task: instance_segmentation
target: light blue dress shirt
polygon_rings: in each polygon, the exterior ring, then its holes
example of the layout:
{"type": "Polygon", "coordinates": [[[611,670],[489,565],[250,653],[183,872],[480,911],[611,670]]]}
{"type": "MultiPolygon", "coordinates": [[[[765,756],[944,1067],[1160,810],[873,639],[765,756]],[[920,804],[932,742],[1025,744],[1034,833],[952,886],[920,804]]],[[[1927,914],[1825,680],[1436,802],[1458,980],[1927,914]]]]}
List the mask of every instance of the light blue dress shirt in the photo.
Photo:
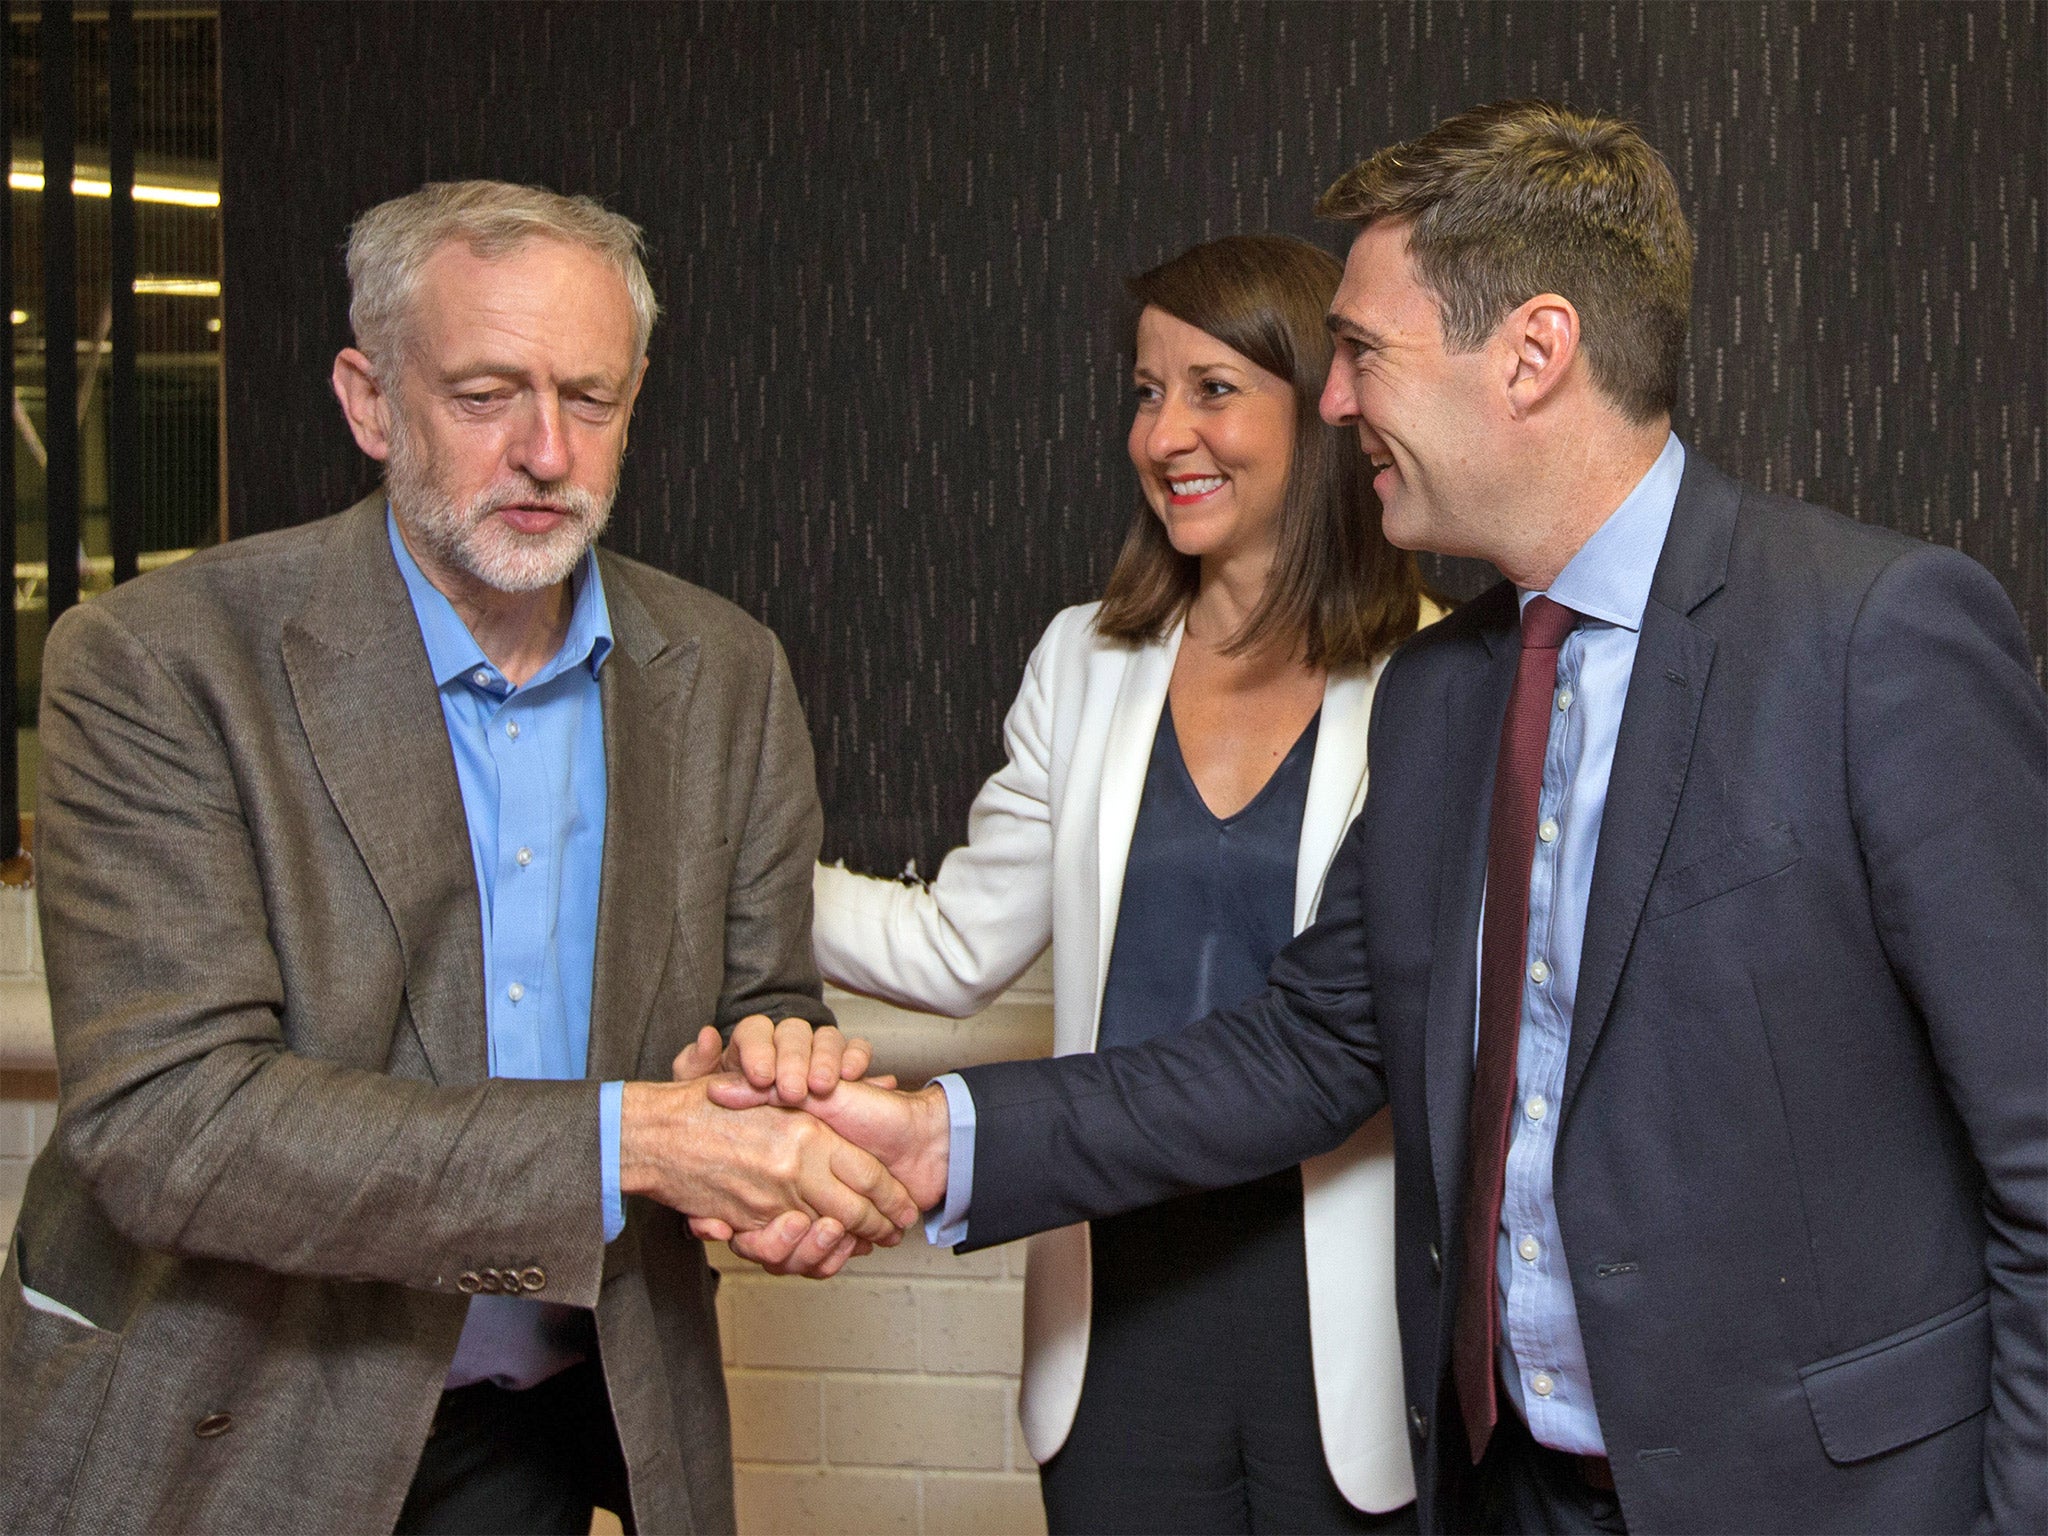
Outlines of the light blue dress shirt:
{"type": "MultiPolygon", "coordinates": [[[[536,675],[516,689],[488,659],[446,597],[420,572],[387,510],[389,540],[418,621],[443,712],[469,833],[481,913],[489,1075],[498,1078],[581,1079],[587,1063],[607,789],[599,672],[612,645],[608,611],[594,555],[586,555],[573,576],[570,624],[560,649],[536,675]]],[[[514,1389],[530,1386],[583,1357],[566,1323],[576,1310],[525,1298],[475,1296],[446,1382],[450,1388],[488,1379],[514,1389]]],[[[622,1083],[600,1086],[600,1196],[606,1242],[624,1229],[619,1159],[622,1083]]]]}
{"type": "MultiPolygon", "coordinates": [[[[1672,515],[1686,455],[1674,434],[1644,477],[1559,574],[1546,595],[1583,616],[1562,647],[1539,801],[1518,1066],[1518,1092],[1505,1175],[1502,1223],[1496,1253],[1503,1322],[1499,1369],[1536,1440],[1564,1452],[1605,1454],[1554,1205],[1552,1161],[1593,868],[1620,723],[1650,587],[1672,515]]],[[[926,1221],[927,1239],[936,1246],[965,1240],[971,1203],[975,1109],[964,1079],[949,1073],[939,1079],[950,1114],[949,1177],[945,1204],[926,1221]]]]}
{"type": "MultiPolygon", "coordinates": [[[[1546,595],[1582,615],[1561,648],[1539,799],[1518,1055],[1516,1112],[1512,1116],[1496,1257],[1502,1318],[1499,1371],[1536,1441],[1560,1451],[1605,1454],[1553,1197],[1553,1158],[1591,883],[1618,733],[1652,579],[1667,533],[1684,464],[1684,449],[1674,434],[1645,476],[1553,581],[1546,595]]],[[[1524,608],[1537,593],[1522,592],[1524,608]]]]}

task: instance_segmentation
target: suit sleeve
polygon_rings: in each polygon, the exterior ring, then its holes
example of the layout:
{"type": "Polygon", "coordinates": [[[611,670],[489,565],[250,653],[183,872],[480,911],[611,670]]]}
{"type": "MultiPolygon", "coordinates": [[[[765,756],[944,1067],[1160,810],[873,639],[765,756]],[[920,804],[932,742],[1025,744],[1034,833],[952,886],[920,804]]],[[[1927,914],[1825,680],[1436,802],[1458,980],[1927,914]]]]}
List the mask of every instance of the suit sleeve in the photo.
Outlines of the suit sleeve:
{"type": "Polygon", "coordinates": [[[1362,903],[1363,816],[1349,831],[1330,871],[1319,919],[1276,957],[1264,994],[1143,1045],[965,1070],[977,1113],[969,1248],[995,1245],[1030,1233],[1138,1208],[1181,1194],[1242,1183],[1332,1149],[1384,1103],[1385,1092],[1368,975],[1362,903]]]}
{"type": "Polygon", "coordinates": [[[154,655],[100,603],[69,612],[54,629],[45,654],[38,845],[39,893],[62,1094],[56,1142],[116,1229],[138,1245],[299,1275],[382,1281],[451,1292],[462,1269],[512,1265],[544,1268],[547,1299],[594,1305],[602,1261],[597,1083],[500,1080],[449,1088],[385,1075],[381,1065],[306,1058],[288,1049],[281,1021],[287,1005],[252,840],[225,748],[210,722],[154,655]]]}
{"type": "Polygon", "coordinates": [[[964,1017],[982,1009],[1016,979],[1050,942],[1052,929],[1053,845],[1050,776],[1051,670],[1063,620],[1057,620],[1035,650],[1004,727],[1007,761],[983,786],[970,809],[967,845],[950,851],[929,887],[912,886],[825,866],[817,870],[813,941],[819,964],[829,980],[907,1007],[964,1017]]]}
{"type": "Polygon", "coordinates": [[[715,1023],[727,1033],[740,1019],[759,1012],[773,1018],[800,1017],[821,1025],[835,1022],[821,998],[821,985],[811,949],[812,875],[822,839],[822,814],[817,794],[813,748],[782,647],[772,636],[764,637],[770,655],[758,759],[751,769],[752,788],[728,886],[723,983],[715,1023]]]}
{"type": "Polygon", "coordinates": [[[1983,1173],[1993,1347],[1991,1408],[1985,1435],[1987,1504],[1996,1531],[2048,1530],[2048,1443],[2048,1043],[2048,721],[2018,621],[2004,593],[1982,568],[1953,552],[1922,548],[1894,560],[1868,592],[1850,641],[1846,726],[1852,812],[1871,883],[1875,922],[1890,963],[1926,1021],[1933,1058],[1983,1173]]]}

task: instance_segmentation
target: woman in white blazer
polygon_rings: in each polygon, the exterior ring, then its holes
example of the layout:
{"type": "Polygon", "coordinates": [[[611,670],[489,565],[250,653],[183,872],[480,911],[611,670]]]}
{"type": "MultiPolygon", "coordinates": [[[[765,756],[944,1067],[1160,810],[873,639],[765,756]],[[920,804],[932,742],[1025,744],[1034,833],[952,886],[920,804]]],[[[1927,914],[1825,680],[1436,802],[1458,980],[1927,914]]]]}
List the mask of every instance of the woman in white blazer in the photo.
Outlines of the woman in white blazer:
{"type": "MultiPolygon", "coordinates": [[[[1128,283],[1139,305],[1131,456],[1145,494],[1103,601],[1060,612],[1038,644],[1004,729],[1008,759],[974,800],[967,837],[926,888],[818,868],[814,941],[821,971],[837,984],[923,1010],[962,1016],[981,1010],[1052,943],[1056,1052],[1084,1051],[1177,1027],[1258,988],[1273,951],[1312,920],[1326,868],[1364,797],[1370,698],[1386,652],[1428,615],[1413,560],[1385,544],[1356,442],[1318,420],[1317,399],[1332,353],[1323,318],[1342,271],[1329,255],[1294,240],[1255,235],[1203,244],[1128,283]]],[[[1050,1527],[1056,1531],[1412,1530],[1412,1482],[1394,1310],[1391,1136],[1383,1113],[1339,1149],[1270,1180],[1032,1239],[1029,1252],[1021,1423],[1041,1473],[1050,1527]]]]}

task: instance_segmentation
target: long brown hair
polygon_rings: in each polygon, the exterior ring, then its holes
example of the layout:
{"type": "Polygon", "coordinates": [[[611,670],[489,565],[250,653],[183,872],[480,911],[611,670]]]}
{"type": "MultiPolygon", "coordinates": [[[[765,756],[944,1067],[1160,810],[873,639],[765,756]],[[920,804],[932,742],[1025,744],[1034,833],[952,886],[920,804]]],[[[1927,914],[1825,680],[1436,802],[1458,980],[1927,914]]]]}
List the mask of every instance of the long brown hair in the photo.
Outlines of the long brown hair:
{"type": "MultiPolygon", "coordinates": [[[[1224,651],[1237,656],[1295,636],[1308,666],[1331,669],[1367,664],[1411,633],[1417,624],[1422,587],[1415,558],[1386,543],[1364,456],[1351,433],[1323,423],[1316,407],[1333,351],[1324,318],[1343,271],[1331,255],[1292,237],[1234,236],[1199,245],[1125,283],[1138,311],[1151,306],[1199,329],[1292,386],[1295,403],[1295,434],[1273,566],[1262,599],[1224,651]]],[[[1104,593],[1095,628],[1104,636],[1138,643],[1158,639],[1183,614],[1199,588],[1199,559],[1175,551],[1157,515],[1142,499],[1104,593]]]]}

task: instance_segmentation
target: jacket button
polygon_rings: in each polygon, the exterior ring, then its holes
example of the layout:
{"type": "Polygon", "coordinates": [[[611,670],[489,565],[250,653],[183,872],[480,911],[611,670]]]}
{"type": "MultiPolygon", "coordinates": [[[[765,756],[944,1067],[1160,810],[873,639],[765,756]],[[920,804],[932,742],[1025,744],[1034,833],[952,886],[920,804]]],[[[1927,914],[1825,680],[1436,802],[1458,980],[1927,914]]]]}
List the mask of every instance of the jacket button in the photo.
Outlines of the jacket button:
{"type": "Polygon", "coordinates": [[[489,1294],[498,1294],[508,1289],[516,1289],[516,1282],[509,1288],[505,1283],[505,1277],[497,1268],[486,1268],[481,1271],[484,1293],[489,1294]]]}
{"type": "Polygon", "coordinates": [[[1433,1278],[1440,1282],[1442,1277],[1442,1263],[1440,1249],[1436,1243],[1432,1242],[1428,1249],[1428,1255],[1433,1278]]]}
{"type": "Polygon", "coordinates": [[[230,1431],[233,1427],[234,1421],[232,1415],[226,1412],[214,1412],[203,1417],[195,1423],[193,1432],[198,1437],[204,1439],[216,1438],[230,1431]]]}
{"type": "Polygon", "coordinates": [[[456,1281],[457,1289],[465,1294],[475,1294],[483,1288],[483,1281],[476,1271],[471,1270],[462,1272],[456,1281]]]}
{"type": "Polygon", "coordinates": [[[527,1292],[538,1292],[544,1289],[546,1284],[545,1270],[538,1266],[529,1266],[519,1272],[517,1277],[518,1289],[527,1292]]]}
{"type": "Polygon", "coordinates": [[[1411,1429],[1418,1440],[1426,1441],[1428,1437],[1428,1419],[1417,1406],[1410,1405],[1408,1412],[1411,1429]]]}

